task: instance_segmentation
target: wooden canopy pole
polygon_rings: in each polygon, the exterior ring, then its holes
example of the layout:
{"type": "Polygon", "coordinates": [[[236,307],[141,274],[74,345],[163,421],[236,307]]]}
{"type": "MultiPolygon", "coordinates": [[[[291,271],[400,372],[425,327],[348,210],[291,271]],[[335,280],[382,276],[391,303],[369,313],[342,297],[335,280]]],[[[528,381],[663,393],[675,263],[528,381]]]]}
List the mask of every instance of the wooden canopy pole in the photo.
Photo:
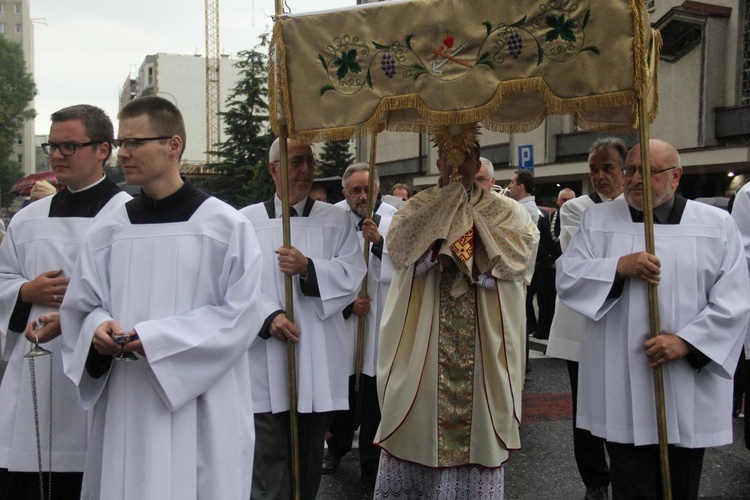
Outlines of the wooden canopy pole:
{"type": "MultiPolygon", "coordinates": [[[[373,133],[371,137],[369,161],[369,169],[367,199],[366,215],[365,219],[372,219],[374,203],[374,180],[376,169],[377,133],[373,133]]],[[[355,378],[355,392],[359,392],[360,388],[360,380],[363,366],[364,340],[366,321],[366,317],[359,316],[358,319],[357,342],[355,378]]],[[[368,270],[363,279],[360,292],[359,297],[365,299],[368,297],[367,286],[369,271],[369,259],[370,245],[368,241],[363,239],[363,247],[365,266],[368,270]]]]}
{"type": "MultiPolygon", "coordinates": [[[[290,435],[290,443],[292,464],[293,496],[295,500],[300,500],[300,476],[298,430],[297,405],[296,352],[294,344],[287,340],[287,353],[288,375],[290,435]]],[[[283,246],[291,249],[291,240],[288,172],[288,134],[285,126],[282,126],[279,137],[281,176],[282,221],[283,237],[283,246]]],[[[285,298],[286,306],[285,313],[290,322],[294,322],[293,292],[293,280],[291,275],[285,275],[285,298]]],[[[276,16],[283,15],[283,0],[275,0],[275,6],[276,16]]],[[[277,58],[274,64],[280,64],[277,58]]],[[[271,110],[272,113],[278,110],[271,110]]]]}
{"type": "MultiPolygon", "coordinates": [[[[651,181],[651,171],[649,151],[649,129],[645,98],[641,97],[638,104],[641,161],[642,165],[643,199],[643,211],[645,235],[645,248],[648,253],[655,255],[653,208],[651,181]]],[[[672,495],[668,451],[668,434],[666,420],[663,374],[662,367],[658,366],[653,371],[658,435],[663,497],[667,500],[672,500],[672,495]]],[[[648,294],[650,317],[650,333],[652,338],[660,335],[660,324],[657,289],[654,285],[648,284],[648,294]]]]}

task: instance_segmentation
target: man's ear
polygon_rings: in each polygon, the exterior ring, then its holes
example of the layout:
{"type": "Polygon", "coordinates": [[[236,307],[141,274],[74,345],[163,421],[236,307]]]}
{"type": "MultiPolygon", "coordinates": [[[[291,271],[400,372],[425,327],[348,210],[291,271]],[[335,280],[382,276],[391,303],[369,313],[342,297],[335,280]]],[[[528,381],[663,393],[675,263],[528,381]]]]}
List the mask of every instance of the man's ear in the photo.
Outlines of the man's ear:
{"type": "Polygon", "coordinates": [[[276,180],[276,177],[279,165],[279,162],[270,162],[268,165],[268,171],[272,178],[276,180]]]}
{"type": "Polygon", "coordinates": [[[97,158],[103,161],[108,155],[111,149],[111,147],[110,143],[109,143],[105,141],[105,142],[100,143],[97,148],[97,158]]]}
{"type": "Polygon", "coordinates": [[[169,140],[170,149],[178,158],[183,149],[183,142],[181,137],[177,135],[173,135],[169,140]]]}

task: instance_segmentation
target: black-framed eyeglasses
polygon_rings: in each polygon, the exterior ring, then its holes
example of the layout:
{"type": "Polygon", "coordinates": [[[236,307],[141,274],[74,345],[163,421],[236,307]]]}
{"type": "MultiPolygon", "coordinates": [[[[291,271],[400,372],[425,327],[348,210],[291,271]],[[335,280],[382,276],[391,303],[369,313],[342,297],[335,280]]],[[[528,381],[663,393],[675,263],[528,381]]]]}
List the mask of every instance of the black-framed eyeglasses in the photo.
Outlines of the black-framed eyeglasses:
{"type": "Polygon", "coordinates": [[[166,140],[171,138],[173,136],[163,136],[159,137],[133,138],[122,139],[118,139],[114,140],[114,144],[117,148],[124,147],[128,151],[132,151],[136,149],[145,142],[159,140],[166,140]]]}
{"type": "MultiPolygon", "coordinates": [[[[630,167],[623,167],[622,172],[625,177],[631,177],[635,175],[636,171],[642,176],[642,168],[630,167]]],[[[656,175],[676,168],[676,166],[672,166],[674,167],[670,167],[662,169],[651,169],[651,177],[654,177],[656,175]]]]}
{"type": "Polygon", "coordinates": [[[58,149],[62,155],[66,157],[75,154],[77,148],[99,144],[107,141],[88,141],[90,142],[74,143],[70,142],[58,143],[54,143],[50,142],[41,144],[41,148],[45,154],[51,156],[58,149]]]}

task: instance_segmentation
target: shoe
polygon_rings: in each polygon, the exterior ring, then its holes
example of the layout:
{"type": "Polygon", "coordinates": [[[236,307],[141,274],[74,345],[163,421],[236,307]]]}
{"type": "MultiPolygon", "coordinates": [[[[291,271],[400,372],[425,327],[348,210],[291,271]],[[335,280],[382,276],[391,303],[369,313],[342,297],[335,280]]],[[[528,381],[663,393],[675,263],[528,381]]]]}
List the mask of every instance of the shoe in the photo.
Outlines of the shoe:
{"type": "Polygon", "coordinates": [[[328,475],[337,472],[340,466],[340,457],[336,457],[330,450],[326,450],[323,460],[322,465],[321,473],[324,475],[328,475]]]}
{"type": "Polygon", "coordinates": [[[605,487],[587,488],[586,493],[584,500],[608,500],[609,498],[608,492],[608,488],[606,485],[605,487]]]}

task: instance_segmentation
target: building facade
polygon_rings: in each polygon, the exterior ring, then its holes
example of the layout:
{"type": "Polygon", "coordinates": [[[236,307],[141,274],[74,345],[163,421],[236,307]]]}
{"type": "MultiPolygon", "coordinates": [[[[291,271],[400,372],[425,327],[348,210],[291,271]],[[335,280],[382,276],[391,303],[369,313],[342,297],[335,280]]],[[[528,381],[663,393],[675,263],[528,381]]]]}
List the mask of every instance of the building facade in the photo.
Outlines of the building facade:
{"type": "MultiPolygon", "coordinates": [[[[27,72],[34,75],[33,26],[30,17],[30,0],[0,0],[0,36],[4,36],[8,39],[21,45],[25,60],[27,72]]],[[[25,174],[35,172],[35,148],[34,119],[28,119],[19,132],[12,158],[21,165],[25,174]]],[[[30,106],[32,109],[35,103],[31,101],[30,106]]]]}
{"type": "MultiPolygon", "coordinates": [[[[155,95],[171,100],[181,111],[185,121],[187,137],[186,146],[182,160],[184,169],[198,169],[205,165],[207,156],[206,131],[206,59],[199,55],[185,55],[158,53],[146,57],[140,67],[137,75],[128,77],[124,82],[119,99],[120,107],[136,97],[155,95]]],[[[226,98],[239,80],[239,71],[235,66],[237,60],[222,55],[220,66],[220,94],[221,112],[226,111],[226,98]]],[[[222,125],[221,138],[222,143],[226,139],[222,125]]]]}
{"type": "MultiPolygon", "coordinates": [[[[688,198],[722,196],[738,187],[750,172],[750,0],[708,0],[704,2],[676,0],[647,0],[651,24],[662,32],[663,44],[659,66],[659,115],[650,128],[650,136],[668,141],[679,149],[684,169],[680,189],[688,198]]],[[[592,190],[588,178],[587,149],[598,135],[579,131],[571,116],[550,116],[536,129],[528,133],[500,134],[484,131],[481,138],[482,154],[494,163],[496,181],[505,186],[520,164],[519,151],[533,150],[537,195],[542,204],[551,206],[561,187],[571,187],[579,196],[592,190]]],[[[405,182],[418,190],[433,185],[437,180],[436,155],[425,134],[387,133],[378,136],[378,166],[384,193],[395,182],[405,182]]],[[[365,138],[357,140],[357,158],[365,162],[369,155],[369,141],[365,138]]],[[[637,134],[621,135],[631,147],[639,141],[637,134]]],[[[361,5],[375,0],[357,0],[361,5]]]]}

